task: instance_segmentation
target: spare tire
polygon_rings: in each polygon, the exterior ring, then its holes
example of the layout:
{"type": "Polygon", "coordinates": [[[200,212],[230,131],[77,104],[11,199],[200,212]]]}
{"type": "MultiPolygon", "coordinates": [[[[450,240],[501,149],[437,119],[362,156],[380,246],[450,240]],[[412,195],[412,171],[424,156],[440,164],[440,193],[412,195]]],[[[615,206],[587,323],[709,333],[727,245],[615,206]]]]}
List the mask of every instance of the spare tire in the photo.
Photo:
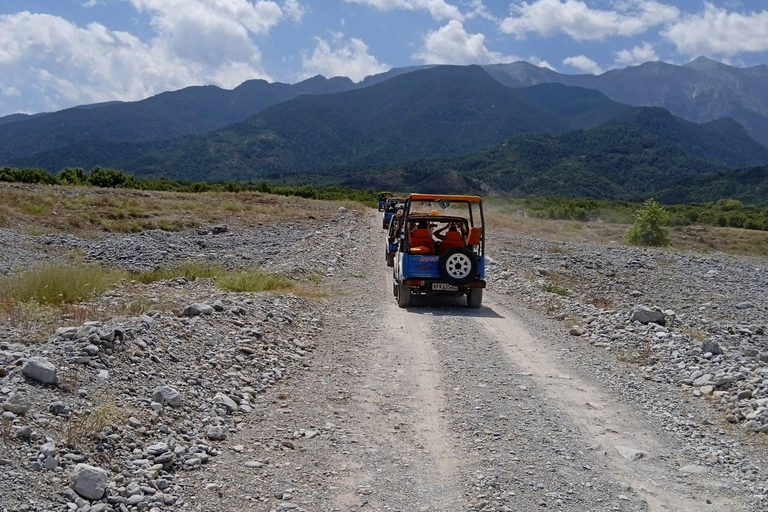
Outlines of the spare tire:
{"type": "Polygon", "coordinates": [[[465,285],[474,279],[478,273],[478,264],[476,255],[471,251],[464,247],[456,247],[448,250],[439,257],[438,264],[438,268],[441,278],[447,283],[459,286],[465,285]]]}

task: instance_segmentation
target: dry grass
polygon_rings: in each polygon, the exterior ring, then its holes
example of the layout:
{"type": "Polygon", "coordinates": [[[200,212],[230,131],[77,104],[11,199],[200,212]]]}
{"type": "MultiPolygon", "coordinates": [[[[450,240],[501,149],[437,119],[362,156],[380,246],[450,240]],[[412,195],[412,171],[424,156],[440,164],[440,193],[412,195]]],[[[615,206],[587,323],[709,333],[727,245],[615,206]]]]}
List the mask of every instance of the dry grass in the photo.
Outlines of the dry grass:
{"type": "Polygon", "coordinates": [[[63,425],[63,442],[67,447],[74,448],[81,446],[85,443],[93,440],[107,427],[115,423],[124,420],[128,413],[111,402],[99,406],[95,410],[86,412],[78,415],[71,415],[63,425]]]}
{"type": "MultiPolygon", "coordinates": [[[[630,225],[541,219],[525,217],[491,208],[485,216],[490,231],[512,232],[557,241],[577,241],[586,240],[602,243],[613,242],[623,244],[624,235],[630,225]]],[[[702,252],[722,252],[727,254],[768,257],[768,232],[742,229],[705,226],[683,226],[669,229],[670,243],[669,249],[702,252]]],[[[550,248],[550,252],[558,252],[565,249],[557,246],[550,248]]]]}
{"type": "Polygon", "coordinates": [[[152,229],[175,231],[196,227],[204,223],[238,223],[251,224],[273,220],[312,218],[330,218],[340,205],[362,212],[362,205],[352,202],[336,203],[250,192],[234,193],[184,193],[49,186],[1,183],[0,188],[0,226],[42,232],[63,231],[81,234],[91,232],[139,232],[152,229]]]}
{"type": "Polygon", "coordinates": [[[124,271],[109,268],[98,265],[72,263],[70,264],[41,264],[13,276],[0,278],[0,295],[5,301],[27,303],[33,302],[42,305],[49,305],[72,304],[100,294],[113,286],[128,275],[124,271]]]}

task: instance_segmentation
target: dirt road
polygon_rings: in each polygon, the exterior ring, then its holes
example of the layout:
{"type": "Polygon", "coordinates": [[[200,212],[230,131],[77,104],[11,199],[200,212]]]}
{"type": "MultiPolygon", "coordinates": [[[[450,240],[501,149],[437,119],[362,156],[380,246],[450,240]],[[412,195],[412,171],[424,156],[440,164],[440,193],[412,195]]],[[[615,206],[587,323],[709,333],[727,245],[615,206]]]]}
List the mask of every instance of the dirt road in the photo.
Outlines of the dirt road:
{"type": "Polygon", "coordinates": [[[538,334],[546,331],[516,310],[514,297],[498,296],[490,290],[480,310],[468,310],[460,300],[417,300],[410,309],[399,309],[392,295],[391,272],[381,257],[382,236],[375,218],[358,242],[364,266],[357,277],[339,281],[338,310],[325,325],[324,337],[310,367],[286,384],[279,395],[263,395],[260,409],[227,444],[201,502],[201,509],[238,510],[510,511],[548,510],[579,511],[727,511],[758,510],[758,505],[729,477],[690,463],[682,443],[658,423],[649,421],[637,404],[616,395],[609,387],[573,364],[568,346],[538,334]]]}

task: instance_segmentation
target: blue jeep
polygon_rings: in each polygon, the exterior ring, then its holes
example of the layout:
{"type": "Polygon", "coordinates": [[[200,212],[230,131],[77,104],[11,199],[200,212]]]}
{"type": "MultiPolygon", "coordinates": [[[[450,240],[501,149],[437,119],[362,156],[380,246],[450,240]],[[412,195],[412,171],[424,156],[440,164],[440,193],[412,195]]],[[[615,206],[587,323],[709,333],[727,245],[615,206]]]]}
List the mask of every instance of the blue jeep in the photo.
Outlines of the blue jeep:
{"type": "Polygon", "coordinates": [[[383,216],[383,229],[389,229],[390,221],[397,212],[403,208],[405,200],[400,198],[390,198],[386,201],[383,216]]]}
{"type": "Polygon", "coordinates": [[[465,196],[426,194],[410,194],[405,201],[402,215],[397,250],[394,256],[393,292],[400,307],[410,307],[413,295],[433,295],[466,296],[468,307],[480,308],[485,285],[485,238],[484,219],[481,198],[476,196],[465,196]]]}
{"type": "Polygon", "coordinates": [[[393,197],[393,194],[389,192],[381,192],[378,196],[378,211],[383,212],[385,208],[386,202],[386,201],[392,197],[393,197]]]}

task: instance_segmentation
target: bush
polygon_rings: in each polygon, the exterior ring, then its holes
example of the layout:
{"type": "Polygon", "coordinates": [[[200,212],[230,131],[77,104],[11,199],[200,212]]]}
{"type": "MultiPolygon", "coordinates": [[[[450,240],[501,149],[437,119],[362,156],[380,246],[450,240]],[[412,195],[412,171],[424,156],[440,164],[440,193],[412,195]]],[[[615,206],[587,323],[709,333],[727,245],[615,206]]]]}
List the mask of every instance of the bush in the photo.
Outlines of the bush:
{"type": "Polygon", "coordinates": [[[636,214],[636,219],[634,223],[627,232],[625,238],[626,242],[632,245],[651,246],[665,246],[669,245],[669,238],[667,229],[663,226],[668,222],[668,213],[661,205],[652,199],[648,199],[640,208],[636,214]]]}

